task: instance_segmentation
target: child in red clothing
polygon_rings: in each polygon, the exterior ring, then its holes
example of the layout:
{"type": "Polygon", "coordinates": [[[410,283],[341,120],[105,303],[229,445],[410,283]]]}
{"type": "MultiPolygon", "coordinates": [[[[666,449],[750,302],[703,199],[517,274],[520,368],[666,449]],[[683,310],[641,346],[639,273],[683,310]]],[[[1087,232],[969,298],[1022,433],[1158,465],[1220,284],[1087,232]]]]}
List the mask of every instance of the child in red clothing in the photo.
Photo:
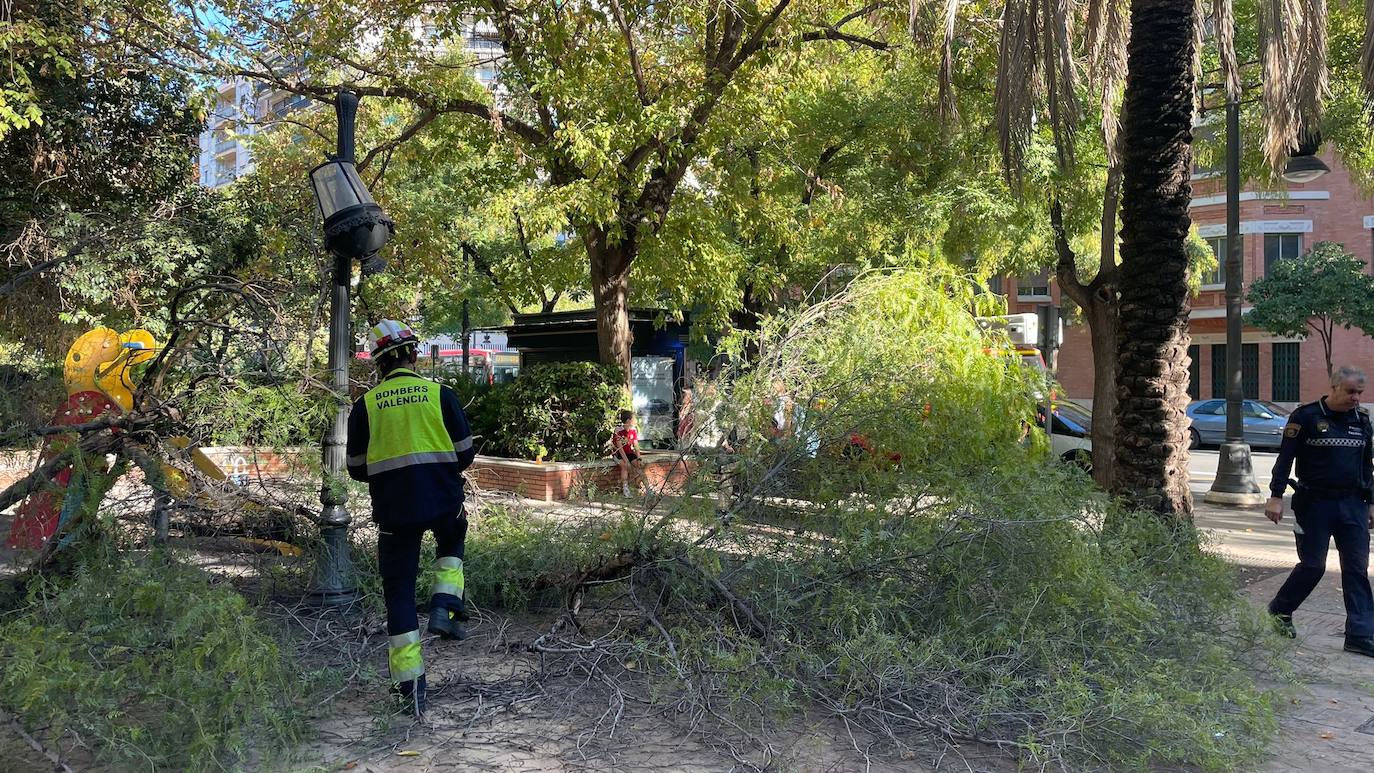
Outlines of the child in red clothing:
{"type": "Polygon", "coordinates": [[[638,447],[638,434],[635,428],[635,417],[631,410],[626,409],[619,412],[620,426],[614,431],[611,441],[613,455],[620,470],[623,495],[630,496],[629,473],[632,465],[638,465],[642,477],[643,462],[638,447]]]}

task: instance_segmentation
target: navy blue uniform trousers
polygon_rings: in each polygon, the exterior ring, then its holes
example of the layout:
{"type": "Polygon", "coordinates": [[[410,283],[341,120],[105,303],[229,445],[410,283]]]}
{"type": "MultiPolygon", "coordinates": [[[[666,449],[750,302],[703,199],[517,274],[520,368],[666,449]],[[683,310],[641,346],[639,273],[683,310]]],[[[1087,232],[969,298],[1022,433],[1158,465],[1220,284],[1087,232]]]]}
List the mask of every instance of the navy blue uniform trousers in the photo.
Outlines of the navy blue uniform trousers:
{"type": "Polygon", "coordinates": [[[1340,559],[1344,603],[1347,614],[1346,637],[1374,637],[1374,600],[1368,575],[1370,532],[1368,521],[1368,505],[1358,496],[1324,499],[1299,491],[1293,496],[1293,509],[1298,529],[1295,533],[1299,562],[1270,605],[1271,613],[1291,615],[1313,591],[1324,575],[1330,542],[1334,538],[1340,559]]]}
{"type": "Polygon", "coordinates": [[[424,531],[434,532],[436,543],[436,557],[464,557],[465,537],[468,525],[465,514],[443,516],[432,521],[398,526],[380,526],[378,545],[379,569],[387,613],[387,634],[393,636],[418,630],[418,621],[415,590],[419,572],[420,550],[424,531]]]}

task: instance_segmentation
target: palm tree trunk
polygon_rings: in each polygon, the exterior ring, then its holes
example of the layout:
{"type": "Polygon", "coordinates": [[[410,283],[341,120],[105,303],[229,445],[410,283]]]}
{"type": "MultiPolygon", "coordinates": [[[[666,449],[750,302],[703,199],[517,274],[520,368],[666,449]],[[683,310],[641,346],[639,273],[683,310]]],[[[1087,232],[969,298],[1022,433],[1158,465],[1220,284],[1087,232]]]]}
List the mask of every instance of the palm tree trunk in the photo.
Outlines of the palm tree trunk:
{"type": "Polygon", "coordinates": [[[1186,434],[1188,319],[1190,303],[1187,281],[1188,263],[1185,242],[1190,224],[1191,127],[1194,110],[1194,29],[1197,11],[1194,0],[1136,0],[1131,7],[1132,20],[1121,136],[1123,181],[1120,301],[1118,327],[1116,464],[1113,492],[1129,506],[1169,517],[1191,518],[1192,503],[1188,485],[1186,434]]]}

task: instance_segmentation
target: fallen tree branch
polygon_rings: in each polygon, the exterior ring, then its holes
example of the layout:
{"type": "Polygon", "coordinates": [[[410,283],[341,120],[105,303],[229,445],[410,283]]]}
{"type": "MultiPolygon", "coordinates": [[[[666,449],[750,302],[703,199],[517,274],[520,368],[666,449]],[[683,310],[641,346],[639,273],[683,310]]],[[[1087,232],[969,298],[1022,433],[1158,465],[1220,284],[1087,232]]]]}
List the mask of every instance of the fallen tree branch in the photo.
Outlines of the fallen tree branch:
{"type": "Polygon", "coordinates": [[[64,468],[72,464],[73,457],[78,454],[85,455],[102,456],[114,450],[119,444],[118,438],[112,435],[90,435],[82,440],[75,448],[67,449],[39,467],[26,476],[0,492],[0,512],[19,502],[45,485],[64,468]]]}
{"type": "Polygon", "coordinates": [[[676,556],[675,561],[690,570],[697,577],[722,600],[727,602],[734,609],[736,613],[744,617],[755,634],[766,641],[771,639],[771,632],[758,618],[748,604],[733,593],[717,578],[683,556],[676,556]]]}
{"type": "Polygon", "coordinates": [[[58,755],[48,749],[24,730],[18,720],[6,712],[0,709],[0,716],[11,729],[23,738],[30,747],[45,757],[53,765],[55,770],[62,771],[62,773],[74,773],[73,769],[68,766],[58,755]]]}

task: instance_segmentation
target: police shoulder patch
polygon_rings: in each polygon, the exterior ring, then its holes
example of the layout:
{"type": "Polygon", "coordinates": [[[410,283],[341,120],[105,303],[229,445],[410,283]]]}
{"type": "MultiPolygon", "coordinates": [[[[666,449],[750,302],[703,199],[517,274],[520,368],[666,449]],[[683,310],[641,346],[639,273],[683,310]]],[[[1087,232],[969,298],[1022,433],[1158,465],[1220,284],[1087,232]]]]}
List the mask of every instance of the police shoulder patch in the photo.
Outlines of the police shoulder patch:
{"type": "Polygon", "coordinates": [[[1293,438],[1297,436],[1301,428],[1301,425],[1296,423],[1290,423],[1285,426],[1284,432],[1284,436],[1288,438],[1293,438]]]}

